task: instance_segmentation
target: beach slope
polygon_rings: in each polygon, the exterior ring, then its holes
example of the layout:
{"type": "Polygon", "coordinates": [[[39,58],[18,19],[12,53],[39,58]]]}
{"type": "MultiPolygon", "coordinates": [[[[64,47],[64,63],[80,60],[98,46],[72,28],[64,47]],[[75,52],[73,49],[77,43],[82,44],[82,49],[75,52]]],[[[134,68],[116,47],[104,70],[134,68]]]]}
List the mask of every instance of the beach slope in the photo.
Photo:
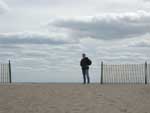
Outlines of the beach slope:
{"type": "Polygon", "coordinates": [[[108,85],[92,84],[88,85],[78,84],[14,84],[10,85],[0,85],[0,113],[150,113],[150,86],[148,85],[108,85]]]}

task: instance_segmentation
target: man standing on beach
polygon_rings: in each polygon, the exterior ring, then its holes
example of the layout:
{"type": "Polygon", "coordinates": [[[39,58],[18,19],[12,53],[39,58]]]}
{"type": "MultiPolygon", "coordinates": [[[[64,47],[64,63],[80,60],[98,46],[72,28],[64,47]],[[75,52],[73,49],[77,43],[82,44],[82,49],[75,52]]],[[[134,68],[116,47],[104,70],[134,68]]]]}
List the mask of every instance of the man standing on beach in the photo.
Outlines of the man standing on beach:
{"type": "Polygon", "coordinates": [[[93,64],[92,63],[92,62],[88,57],[87,58],[85,53],[84,52],[82,55],[82,60],[81,58],[80,65],[82,70],[83,78],[83,83],[86,84],[86,79],[87,81],[88,85],[90,83],[89,70],[89,65],[93,64]]]}

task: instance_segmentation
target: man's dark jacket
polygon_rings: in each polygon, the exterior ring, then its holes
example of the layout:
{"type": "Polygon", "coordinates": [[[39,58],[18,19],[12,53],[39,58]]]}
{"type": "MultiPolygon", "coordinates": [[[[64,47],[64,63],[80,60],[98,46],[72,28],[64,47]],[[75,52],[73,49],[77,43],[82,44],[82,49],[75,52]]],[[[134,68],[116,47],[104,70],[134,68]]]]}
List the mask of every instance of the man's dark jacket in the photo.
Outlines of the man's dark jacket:
{"type": "Polygon", "coordinates": [[[89,63],[88,65],[89,59],[88,57],[84,57],[86,58],[82,58],[80,62],[80,67],[81,65],[82,69],[89,69],[89,63]]]}

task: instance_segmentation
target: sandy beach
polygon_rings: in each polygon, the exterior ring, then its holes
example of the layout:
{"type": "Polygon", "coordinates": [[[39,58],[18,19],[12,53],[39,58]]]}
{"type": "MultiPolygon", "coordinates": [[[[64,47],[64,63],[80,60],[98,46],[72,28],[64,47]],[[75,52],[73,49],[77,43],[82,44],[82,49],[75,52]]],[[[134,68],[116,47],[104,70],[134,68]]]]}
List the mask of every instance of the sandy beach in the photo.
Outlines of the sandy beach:
{"type": "Polygon", "coordinates": [[[0,85],[0,113],[150,113],[150,86],[148,85],[108,85],[92,84],[88,85],[76,84],[14,84],[10,85],[0,85]]]}

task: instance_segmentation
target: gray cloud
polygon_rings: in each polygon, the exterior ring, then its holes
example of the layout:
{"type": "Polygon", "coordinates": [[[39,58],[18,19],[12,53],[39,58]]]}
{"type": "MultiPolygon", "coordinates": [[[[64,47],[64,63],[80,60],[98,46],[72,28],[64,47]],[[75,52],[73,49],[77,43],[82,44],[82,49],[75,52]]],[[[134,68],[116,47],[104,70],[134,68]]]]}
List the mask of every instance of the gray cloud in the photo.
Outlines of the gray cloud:
{"type": "Polygon", "coordinates": [[[79,0],[73,1],[75,0],[32,0],[28,1],[24,0],[10,0],[12,1],[8,0],[7,0],[9,3],[15,6],[20,7],[37,7],[41,6],[39,7],[52,6],[50,7],[57,6],[72,5],[79,3],[85,3],[83,1],[79,0]]]}
{"type": "Polygon", "coordinates": [[[146,42],[144,42],[146,41],[140,42],[133,44],[135,45],[131,45],[131,46],[136,47],[150,47],[150,42],[146,42]]]}
{"type": "Polygon", "coordinates": [[[145,2],[150,2],[150,0],[142,0],[145,2]]]}
{"type": "Polygon", "coordinates": [[[72,40],[62,36],[51,36],[48,34],[31,33],[1,33],[0,36],[0,44],[16,44],[14,45],[19,44],[47,44],[54,45],[65,44],[74,43],[74,40],[72,40]]]}
{"type": "Polygon", "coordinates": [[[53,25],[53,26],[57,28],[57,30],[61,30],[66,31],[66,33],[73,37],[88,37],[106,40],[115,39],[121,39],[133,37],[138,37],[147,33],[150,33],[150,12],[140,11],[133,13],[117,13],[103,14],[99,16],[95,17],[91,17],[79,19],[60,19],[49,23],[49,26],[53,25]]]}

